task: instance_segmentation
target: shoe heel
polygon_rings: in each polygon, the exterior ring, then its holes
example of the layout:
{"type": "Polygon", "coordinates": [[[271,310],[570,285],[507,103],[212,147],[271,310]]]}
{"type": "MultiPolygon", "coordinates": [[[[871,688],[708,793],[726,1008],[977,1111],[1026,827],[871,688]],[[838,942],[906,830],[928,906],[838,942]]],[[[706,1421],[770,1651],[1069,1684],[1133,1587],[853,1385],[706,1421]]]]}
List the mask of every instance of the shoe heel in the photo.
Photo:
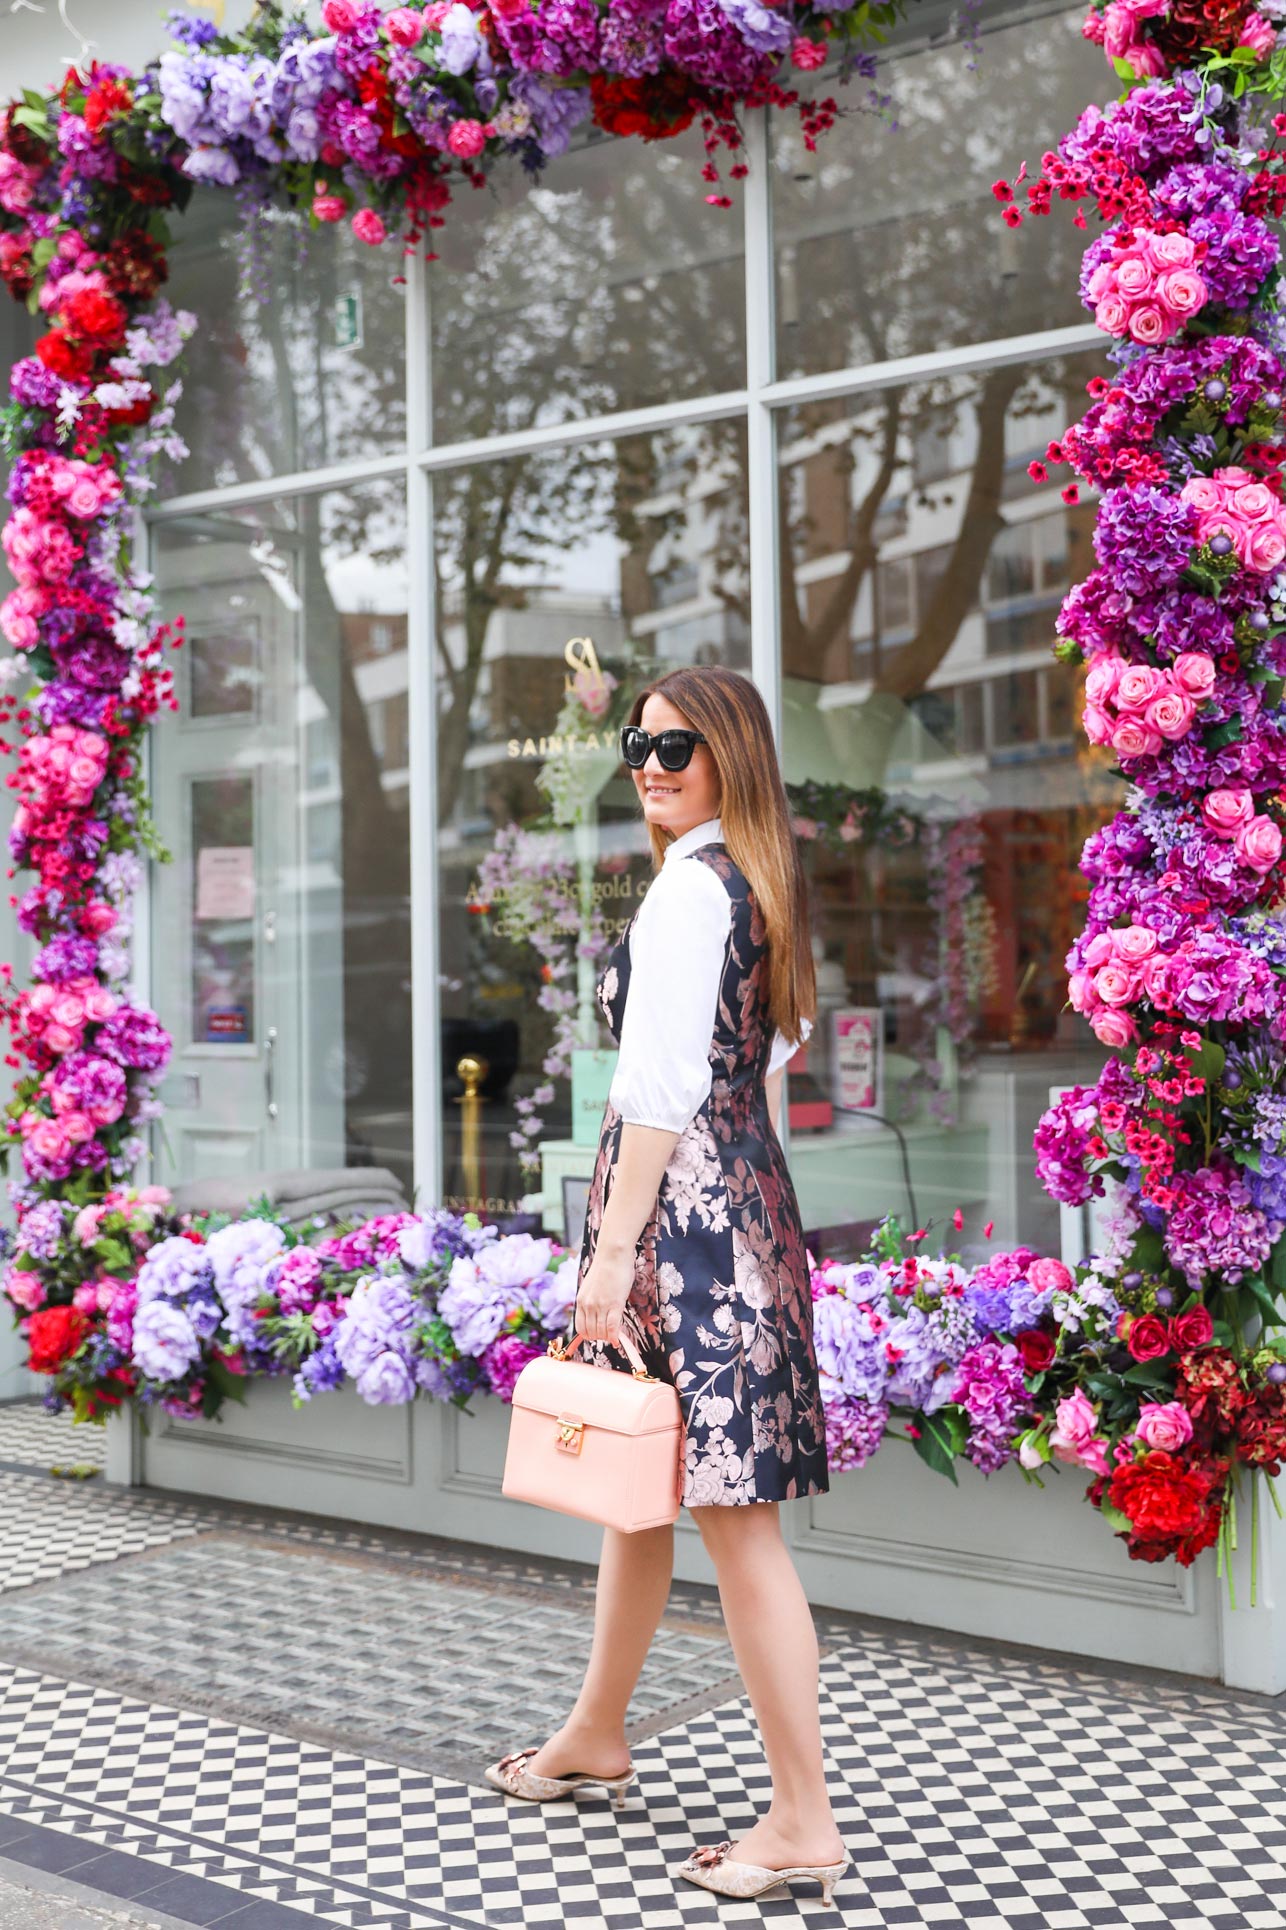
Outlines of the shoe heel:
{"type": "Polygon", "coordinates": [[[628,1778],[619,1782],[606,1782],[603,1786],[607,1791],[615,1808],[622,1811],[625,1807],[628,1790],[633,1778],[628,1778]]]}

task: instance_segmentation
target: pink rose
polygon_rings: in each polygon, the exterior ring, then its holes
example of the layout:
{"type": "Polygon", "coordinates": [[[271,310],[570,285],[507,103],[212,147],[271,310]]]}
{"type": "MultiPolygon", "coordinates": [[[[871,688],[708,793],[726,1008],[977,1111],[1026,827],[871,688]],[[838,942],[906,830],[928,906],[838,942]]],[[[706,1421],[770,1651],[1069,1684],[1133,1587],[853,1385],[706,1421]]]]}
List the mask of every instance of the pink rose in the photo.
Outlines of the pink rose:
{"type": "Polygon", "coordinates": [[[1167,270],[1187,269],[1191,266],[1195,258],[1195,243],[1186,235],[1174,231],[1161,234],[1149,233],[1143,243],[1145,251],[1158,267],[1167,270]]]}
{"type": "Polygon", "coordinates": [[[70,1029],[78,1029],[85,1021],[85,1001],[75,994],[65,991],[55,999],[51,1015],[55,1022],[70,1029]]]}
{"type": "Polygon", "coordinates": [[[1027,1270],[1028,1283],[1036,1292],[1055,1291],[1068,1291],[1073,1285],[1073,1276],[1069,1268],[1059,1259],[1043,1255],[1031,1263],[1027,1270]]]}
{"type": "Polygon", "coordinates": [[[1154,302],[1144,302],[1134,308],[1130,314],[1128,331],[1131,338],[1141,344],[1150,346],[1161,342],[1173,331],[1174,321],[1167,311],[1154,302]]]}
{"type": "Polygon", "coordinates": [[[1120,963],[1104,965],[1095,975],[1094,985],[1099,998],[1110,1007],[1128,1004],[1137,996],[1138,986],[1136,976],[1120,963]]]}
{"type": "Polygon", "coordinates": [[[1085,733],[1091,743],[1102,744],[1109,743],[1114,723],[1108,713],[1092,703],[1087,703],[1083,709],[1082,720],[1085,733]]]}
{"type": "Polygon", "coordinates": [[[117,997],[106,988],[96,987],[87,993],[84,999],[85,1018],[92,1023],[102,1023],[116,1012],[120,1003],[117,997]]]}
{"type": "Polygon", "coordinates": [[[99,761],[84,757],[76,757],[71,760],[67,773],[69,783],[88,794],[92,794],[102,780],[103,768],[99,761]]]}
{"type": "Polygon", "coordinates": [[[1196,652],[1185,652],[1175,659],[1173,666],[1173,676],[1188,695],[1197,700],[1205,698],[1213,687],[1216,675],[1215,666],[1210,658],[1196,652]]]}
{"type": "Polygon", "coordinates": [[[1092,970],[1107,963],[1114,957],[1116,948],[1116,932],[1109,930],[1097,931],[1083,949],[1084,964],[1092,970]]]}
{"type": "Polygon", "coordinates": [[[1126,49],[1122,57],[1137,80],[1163,77],[1167,71],[1165,59],[1159,47],[1154,42],[1140,42],[1126,49]]]}
{"type": "Polygon", "coordinates": [[[1068,983],[1068,993],[1069,1001],[1075,1011],[1084,1013],[1090,1008],[1093,996],[1093,979],[1091,974],[1085,971],[1077,971],[1070,975],[1068,983]]]}
{"type": "Polygon", "coordinates": [[[312,215],[320,222],[330,224],[343,220],[347,212],[348,204],[342,196],[318,190],[315,194],[311,207],[312,215]]]}
{"type": "Polygon", "coordinates": [[[1087,699],[1096,706],[1106,704],[1114,695],[1125,666],[1124,660],[1114,653],[1104,653],[1093,660],[1086,674],[1085,691],[1087,699]]]}
{"type": "Polygon", "coordinates": [[[60,1114],[58,1120],[68,1141],[73,1145],[86,1143],[94,1137],[95,1129],[94,1124],[88,1114],[82,1111],[72,1110],[60,1114]]]}
{"type": "Polygon", "coordinates": [[[1221,506],[1223,499],[1223,492],[1211,478],[1203,477],[1192,477],[1184,486],[1180,493],[1182,501],[1190,504],[1202,514],[1218,510],[1221,506]]]}
{"type": "Polygon", "coordinates": [[[1066,1463],[1085,1467],[1099,1473],[1108,1473],[1104,1452],[1105,1442],[1097,1432],[1098,1412],[1081,1389],[1059,1401],[1056,1410],[1056,1425],[1050,1436],[1050,1446],[1055,1456],[1066,1463]]]}
{"type": "Polygon", "coordinates": [[[1146,665],[1128,665],[1122,672],[1119,678],[1116,693],[1116,702],[1119,709],[1130,711],[1141,710],[1166,687],[1162,674],[1156,668],[1146,665]]]}
{"type": "Polygon", "coordinates": [[[1146,262],[1138,255],[1127,256],[1116,264],[1116,280],[1118,291],[1132,299],[1136,299],[1152,293],[1153,275],[1146,262]]]}
{"type": "Polygon", "coordinates": [[[828,50],[825,42],[813,40],[802,36],[793,40],[791,47],[791,59],[794,66],[802,71],[810,71],[825,65],[828,50]]]}
{"type": "Polygon", "coordinates": [[[1267,486],[1260,482],[1250,482],[1234,489],[1231,498],[1231,507],[1244,522],[1252,523],[1274,518],[1279,507],[1278,500],[1267,486]]]}
{"type": "Polygon", "coordinates": [[[1125,334],[1129,321],[1129,306],[1122,297],[1108,293],[1097,302],[1094,317],[1096,325],[1103,331],[1116,337],[1125,334]]]}
{"type": "Polygon", "coordinates": [[[408,49],[418,44],[425,30],[424,16],[406,8],[396,8],[384,17],[383,27],[393,45],[408,49]]]}
{"type": "Polygon", "coordinates": [[[1201,804],[1201,815],[1208,828],[1218,836],[1233,837],[1240,827],[1248,823],[1254,814],[1254,800],[1250,791],[1243,788],[1235,789],[1221,788],[1207,794],[1201,804]]]}
{"type": "Polygon", "coordinates": [[[1094,1014],[1090,1020],[1091,1028],[1099,1042],[1110,1049],[1120,1049],[1133,1042],[1137,1036],[1137,1028],[1133,1020],[1119,1008],[1105,1007],[1094,1014]]]}
{"type": "Polygon", "coordinates": [[[1282,833],[1274,821],[1266,816],[1255,816],[1236,832],[1234,847],[1239,860],[1257,872],[1267,872],[1277,863],[1281,855],[1283,842],[1282,833]]]}
{"type": "Polygon", "coordinates": [[[1122,757],[1136,757],[1154,755],[1160,750],[1163,741],[1159,732],[1151,728],[1138,718],[1128,715],[1119,720],[1112,732],[1111,745],[1122,757]]]}
{"type": "Polygon", "coordinates": [[[1191,726],[1195,715],[1195,707],[1191,699],[1180,691],[1172,690],[1156,698],[1146,709],[1144,720],[1147,726],[1157,731],[1163,739],[1173,741],[1185,735],[1191,726]]]}
{"type": "Polygon", "coordinates": [[[1118,0],[1111,0],[1103,15],[1104,51],[1110,60],[1122,58],[1135,39],[1135,24],[1126,7],[1118,0]]]}
{"type": "Polygon", "coordinates": [[[1193,1429],[1190,1415],[1180,1401],[1163,1403],[1150,1402],[1141,1404],[1136,1431],[1137,1436],[1148,1448],[1174,1452],[1192,1439],[1193,1429]]]}
{"type": "Polygon", "coordinates": [[[460,119],[452,124],[448,137],[448,146],[451,152],[461,158],[471,159],[481,154],[485,147],[487,138],[485,124],[474,119],[460,119]]]}
{"type": "Polygon", "coordinates": [[[1276,44],[1276,31],[1270,22],[1256,12],[1252,12],[1243,23],[1240,31],[1238,44],[1249,48],[1262,59],[1266,59],[1273,51],[1276,44]]]}
{"type": "Polygon", "coordinates": [[[51,1023],[45,1027],[41,1035],[42,1042],[54,1053],[61,1055],[73,1050],[80,1043],[80,1034],[55,1023],[51,1023]]]}
{"type": "Polygon", "coordinates": [[[1158,282],[1156,292],[1159,299],[1174,314],[1181,318],[1185,318],[1197,312],[1207,302],[1208,288],[1202,276],[1193,269],[1182,268],[1162,276],[1158,282]]]}
{"type": "Polygon", "coordinates": [[[1248,534],[1248,541],[1238,545],[1238,552],[1244,564],[1258,573],[1267,575],[1276,572],[1286,555],[1286,536],[1276,522],[1258,524],[1248,534]]]}
{"type": "Polygon", "coordinates": [[[1158,950],[1156,934],[1147,927],[1133,924],[1115,933],[1118,954],[1132,964],[1139,964],[1158,950]]]}
{"type": "Polygon", "coordinates": [[[46,1289],[40,1276],[33,1272],[11,1268],[4,1277],[4,1291],[15,1304],[27,1311],[34,1311],[45,1303],[46,1289]]]}
{"type": "Polygon", "coordinates": [[[1160,1009],[1166,1009],[1173,1003],[1175,964],[1169,955],[1158,952],[1144,961],[1141,969],[1142,989],[1147,998],[1160,1009]]]}
{"type": "Polygon", "coordinates": [[[385,225],[379,214],[372,208],[363,208],[354,215],[351,226],[355,237],[367,245],[376,246],[383,242],[386,237],[385,225]]]}
{"type": "Polygon", "coordinates": [[[350,0],[323,0],[321,12],[323,22],[329,31],[341,35],[351,32],[358,23],[360,9],[350,0]]]}
{"type": "Polygon", "coordinates": [[[79,1283],[74,1291],[72,1304],[80,1311],[90,1313],[99,1311],[99,1291],[96,1281],[87,1281],[79,1283]]]}
{"type": "Polygon", "coordinates": [[[99,491],[93,483],[86,480],[82,480],[75,483],[68,495],[66,505],[69,513],[81,519],[91,518],[99,514],[100,502],[99,491]]]}
{"type": "Polygon", "coordinates": [[[41,1159],[53,1162],[66,1158],[70,1148],[70,1142],[64,1129],[65,1121],[41,1118],[36,1126],[25,1136],[28,1144],[41,1159]]]}
{"type": "Polygon", "coordinates": [[[92,1204],[80,1209],[73,1220],[72,1227],[73,1236],[83,1245],[87,1245],[96,1238],[100,1222],[107,1210],[106,1204],[92,1204]]]}

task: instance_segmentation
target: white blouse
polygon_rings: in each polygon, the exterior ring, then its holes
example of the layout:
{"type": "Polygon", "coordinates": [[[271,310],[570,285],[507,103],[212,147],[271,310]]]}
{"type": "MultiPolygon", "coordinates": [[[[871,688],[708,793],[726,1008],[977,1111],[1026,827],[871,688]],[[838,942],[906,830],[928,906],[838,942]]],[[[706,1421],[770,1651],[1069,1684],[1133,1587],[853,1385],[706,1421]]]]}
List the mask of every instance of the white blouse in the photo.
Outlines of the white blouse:
{"type": "MultiPolygon", "coordinates": [[[[731,923],[732,905],[724,885],[706,864],[683,862],[690,852],[723,838],[719,819],[703,822],[672,842],[639,908],[629,935],[630,977],[617,1061],[608,1096],[624,1122],[682,1133],[709,1095],[713,1081],[709,1057],[731,923]]],[[[769,1056],[768,1075],[782,1067],[796,1049],[777,1031],[769,1056]]],[[[805,1038],[812,1026],[804,1019],[805,1038]]]]}

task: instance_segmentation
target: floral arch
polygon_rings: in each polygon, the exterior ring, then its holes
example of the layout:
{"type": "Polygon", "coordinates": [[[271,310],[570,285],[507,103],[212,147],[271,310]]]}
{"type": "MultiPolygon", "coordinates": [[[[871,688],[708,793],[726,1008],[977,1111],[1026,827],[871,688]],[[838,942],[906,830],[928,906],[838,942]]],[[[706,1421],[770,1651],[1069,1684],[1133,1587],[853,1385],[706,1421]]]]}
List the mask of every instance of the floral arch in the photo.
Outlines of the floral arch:
{"type": "MultiPolygon", "coordinates": [[[[15,735],[13,867],[32,876],[15,905],[36,945],[32,984],[6,994],[16,1092],[8,1111],[18,1231],[1,1283],[55,1401],[96,1419],[127,1398],[208,1416],[253,1373],[292,1373],[300,1400],[351,1380],[367,1401],[509,1393],[519,1368],[566,1320],[577,1264],[551,1244],[437,1211],[379,1219],[311,1245],[264,1213],[179,1222],[163,1188],[131,1186],[170,1043],[157,1018],[128,997],[132,905],[145,857],[165,856],[149,816],[139,753],[152,720],[175,701],[168,657],[182,629],[159,626],[130,554],[130,520],[174,437],[172,371],[197,322],[164,301],[169,224],[199,180],[286,202],[314,224],[349,222],[360,241],[420,250],[446,216],[453,186],[515,159],[534,173],[586,118],[614,136],[659,140],[699,121],[711,204],[743,175],[738,114],[764,104],[799,113],[810,146],[839,111],[799,80],[832,60],[865,81],[897,6],[778,0],[435,0],[397,7],[324,0],[320,36],[270,3],[234,38],[190,14],[171,17],[172,46],[140,74],[97,63],[7,107],[0,122],[0,276],[47,326],[11,374],[5,433],[12,466],[4,546],[18,587],[4,601],[4,723],[15,735]]],[[[1286,937],[1281,920],[1286,779],[1286,329],[1278,307],[1286,0],[1106,0],[1085,22],[1126,88],[1112,108],[1090,108],[1033,177],[995,184],[1000,216],[1013,227],[1063,201],[1106,224],[1086,253],[1081,294],[1112,346],[1085,417],[1048,451],[1099,494],[1094,571],[1065,601],[1056,653],[1085,670],[1085,730],[1113,750],[1129,789],[1124,809],[1085,847],[1089,924],[1069,956],[1070,1000],[1112,1055],[1096,1085],[1067,1093],[1041,1121],[1036,1168],[1052,1196],[1071,1205],[1120,1189],[1101,1252],[1076,1269],[1020,1248],[970,1271],[889,1226],[863,1265],[816,1264],[813,1301],[833,1467],[859,1467],[903,1421],[922,1458],[953,1478],[961,1457],[988,1473],[1016,1459],[1033,1480],[1052,1459],[1090,1471],[1089,1498],[1139,1559],[1190,1562],[1203,1547],[1233,1545],[1238,1471],[1277,1473],[1286,1454],[1286,1346],[1277,1339],[1286,1277],[1286,937]]]]}

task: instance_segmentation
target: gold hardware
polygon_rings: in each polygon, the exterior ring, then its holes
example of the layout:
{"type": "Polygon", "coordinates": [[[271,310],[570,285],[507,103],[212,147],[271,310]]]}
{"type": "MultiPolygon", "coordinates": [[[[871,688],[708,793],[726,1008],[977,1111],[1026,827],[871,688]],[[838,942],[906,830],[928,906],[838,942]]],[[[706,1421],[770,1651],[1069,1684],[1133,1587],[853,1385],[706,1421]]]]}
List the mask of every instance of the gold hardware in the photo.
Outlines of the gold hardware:
{"type": "Polygon", "coordinates": [[[557,1436],[557,1446],[568,1453],[579,1454],[581,1450],[584,1424],[580,1417],[571,1415],[559,1415],[556,1420],[557,1436]]]}
{"type": "Polygon", "coordinates": [[[456,1071],[464,1085],[464,1092],[455,1102],[462,1107],[461,1134],[461,1159],[466,1197],[475,1204],[482,1197],[480,1147],[481,1114],[483,1102],[479,1089],[489,1073],[489,1063],[476,1055],[465,1055],[457,1062],[456,1071]]]}

